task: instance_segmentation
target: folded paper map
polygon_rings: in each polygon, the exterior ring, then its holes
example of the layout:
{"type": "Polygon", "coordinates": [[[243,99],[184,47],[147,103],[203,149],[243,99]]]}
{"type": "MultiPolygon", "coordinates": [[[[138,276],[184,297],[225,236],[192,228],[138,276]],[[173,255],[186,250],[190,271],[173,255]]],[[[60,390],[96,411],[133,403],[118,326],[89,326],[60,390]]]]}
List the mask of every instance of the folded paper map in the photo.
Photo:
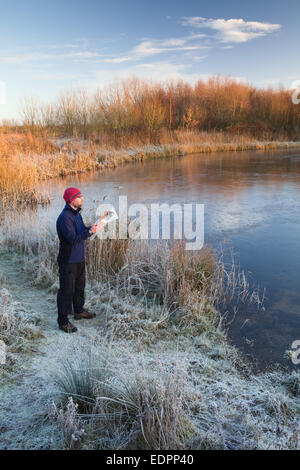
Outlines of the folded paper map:
{"type": "MultiPolygon", "coordinates": [[[[114,209],[110,209],[100,218],[97,220],[95,224],[98,224],[100,221],[105,223],[105,225],[106,225],[111,222],[118,219],[118,216],[115,210],[114,209]]],[[[98,229],[96,233],[92,235],[91,239],[95,238],[95,237],[99,231],[98,229]]]]}

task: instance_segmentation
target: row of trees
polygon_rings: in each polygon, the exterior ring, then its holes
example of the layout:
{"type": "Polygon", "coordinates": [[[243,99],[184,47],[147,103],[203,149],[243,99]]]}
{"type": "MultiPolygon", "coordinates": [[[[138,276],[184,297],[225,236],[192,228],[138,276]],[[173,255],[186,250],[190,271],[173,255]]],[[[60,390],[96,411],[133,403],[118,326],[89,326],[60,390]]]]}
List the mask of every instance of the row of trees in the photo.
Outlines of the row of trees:
{"type": "Polygon", "coordinates": [[[138,79],[134,77],[112,85],[104,90],[88,93],[84,90],[73,90],[62,93],[54,104],[41,103],[32,98],[24,100],[21,113],[23,125],[33,130],[37,128],[56,132],[60,131],[66,135],[79,135],[85,137],[99,135],[104,132],[126,133],[143,132],[153,133],[164,128],[171,130],[181,128],[209,131],[218,130],[247,133],[256,136],[262,136],[266,133],[275,135],[281,133],[294,137],[300,130],[300,105],[293,104],[290,91],[283,88],[276,90],[271,88],[265,89],[258,89],[248,84],[239,82],[229,77],[215,76],[206,81],[200,80],[193,86],[181,80],[160,84],[138,79]]]}

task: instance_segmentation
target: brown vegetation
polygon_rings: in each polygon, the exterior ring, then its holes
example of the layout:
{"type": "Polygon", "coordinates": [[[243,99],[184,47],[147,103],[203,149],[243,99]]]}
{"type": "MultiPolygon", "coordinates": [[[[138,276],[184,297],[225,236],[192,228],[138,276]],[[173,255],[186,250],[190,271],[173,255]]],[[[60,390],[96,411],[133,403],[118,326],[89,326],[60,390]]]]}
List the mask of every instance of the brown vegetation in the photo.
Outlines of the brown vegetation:
{"type": "Polygon", "coordinates": [[[108,138],[119,147],[123,140],[138,134],[143,143],[155,142],[161,129],[186,129],[200,131],[224,131],[236,134],[244,134],[262,139],[294,138],[299,135],[300,107],[292,103],[291,91],[281,88],[277,90],[270,87],[266,89],[259,89],[249,84],[237,81],[230,77],[213,76],[207,81],[200,80],[193,86],[180,80],[169,83],[154,83],[133,77],[110,86],[105,90],[98,90],[90,95],[84,90],[70,91],[62,93],[54,104],[41,104],[32,98],[25,100],[22,111],[23,127],[32,130],[44,131],[72,136],[93,137],[102,141],[108,138]]]}

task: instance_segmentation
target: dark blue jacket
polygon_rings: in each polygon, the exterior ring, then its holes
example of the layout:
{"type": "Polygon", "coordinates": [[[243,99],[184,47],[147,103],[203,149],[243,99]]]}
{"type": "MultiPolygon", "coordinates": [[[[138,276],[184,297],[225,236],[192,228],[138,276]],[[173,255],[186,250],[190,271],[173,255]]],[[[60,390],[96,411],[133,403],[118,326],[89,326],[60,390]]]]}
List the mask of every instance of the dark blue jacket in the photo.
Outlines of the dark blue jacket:
{"type": "Polygon", "coordinates": [[[89,232],[90,227],[85,226],[80,212],[81,208],[75,210],[67,203],[65,207],[59,216],[56,223],[57,232],[60,242],[59,254],[57,260],[59,264],[75,263],[84,261],[86,252],[85,245],[85,240],[91,236],[89,232]]]}

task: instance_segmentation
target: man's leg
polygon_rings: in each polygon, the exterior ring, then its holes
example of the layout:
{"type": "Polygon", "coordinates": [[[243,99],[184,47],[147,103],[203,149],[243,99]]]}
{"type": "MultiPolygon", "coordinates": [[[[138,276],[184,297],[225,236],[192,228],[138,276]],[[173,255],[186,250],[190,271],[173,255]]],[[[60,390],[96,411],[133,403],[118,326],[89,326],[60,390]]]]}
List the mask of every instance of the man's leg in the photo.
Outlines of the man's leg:
{"type": "Polygon", "coordinates": [[[72,315],[72,301],[74,293],[75,286],[76,270],[73,264],[66,264],[64,265],[59,265],[59,279],[60,287],[57,296],[58,320],[59,327],[68,324],[68,315],[72,315]]]}
{"type": "Polygon", "coordinates": [[[86,281],[85,268],[85,261],[84,261],[80,263],[76,263],[77,267],[76,277],[75,282],[75,288],[73,296],[73,302],[74,312],[75,314],[79,314],[83,312],[84,308],[85,298],[85,285],[86,281]]]}

